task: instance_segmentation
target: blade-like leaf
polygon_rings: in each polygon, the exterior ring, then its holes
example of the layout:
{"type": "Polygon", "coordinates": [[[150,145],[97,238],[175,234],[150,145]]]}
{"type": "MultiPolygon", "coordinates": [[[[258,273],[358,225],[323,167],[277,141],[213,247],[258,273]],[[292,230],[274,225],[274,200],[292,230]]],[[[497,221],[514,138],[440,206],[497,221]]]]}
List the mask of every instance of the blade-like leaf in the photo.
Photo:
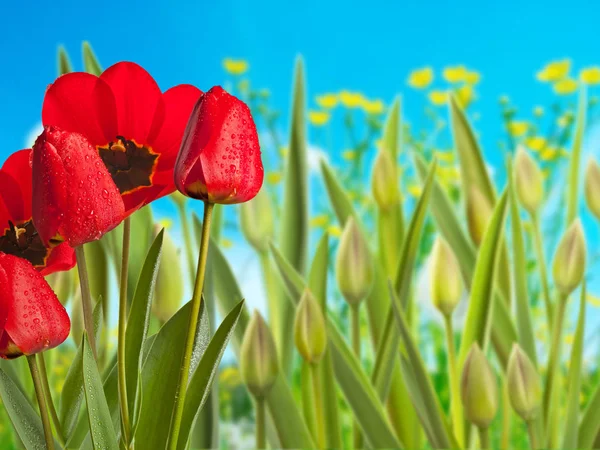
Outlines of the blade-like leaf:
{"type": "Polygon", "coordinates": [[[127,392],[129,407],[129,411],[134,412],[135,400],[137,396],[138,376],[142,369],[141,352],[143,343],[147,337],[151,308],[161,255],[164,232],[164,228],[157,236],[147,255],[137,284],[128,318],[125,339],[125,360],[127,392]]]}
{"type": "Polygon", "coordinates": [[[600,432],[600,385],[596,387],[596,388],[582,416],[578,434],[577,447],[581,449],[591,449],[593,446],[596,439],[600,432]]]}
{"type": "Polygon", "coordinates": [[[84,333],[83,346],[83,379],[90,430],[94,449],[102,450],[106,449],[115,450],[119,449],[117,438],[113,425],[110,412],[104,392],[102,383],[95,360],[85,334],[84,333]]]}
{"type": "Polygon", "coordinates": [[[84,41],[82,45],[82,51],[84,67],[85,72],[98,76],[102,73],[102,69],[92,48],[88,41],[84,41]]]}
{"type": "Polygon", "coordinates": [[[58,51],[58,75],[60,76],[69,73],[73,71],[71,62],[65,48],[63,46],[59,46],[58,51]]]}
{"type": "Polygon", "coordinates": [[[183,450],[186,446],[191,428],[198,413],[202,408],[208,396],[213,380],[217,373],[222,356],[233,333],[243,309],[244,301],[242,300],[225,318],[215,333],[201,359],[199,364],[191,378],[187,390],[178,443],[178,449],[183,450]]]}
{"type": "MultiPolygon", "coordinates": [[[[130,216],[131,226],[131,236],[136,237],[130,240],[130,253],[128,275],[128,297],[131,302],[136,286],[143,265],[150,246],[154,238],[154,231],[152,225],[154,222],[152,211],[149,205],[140,209],[130,216]]],[[[121,246],[119,241],[117,256],[115,254],[115,260],[121,261],[121,246]]],[[[121,237],[122,233],[117,235],[121,237]]]]}

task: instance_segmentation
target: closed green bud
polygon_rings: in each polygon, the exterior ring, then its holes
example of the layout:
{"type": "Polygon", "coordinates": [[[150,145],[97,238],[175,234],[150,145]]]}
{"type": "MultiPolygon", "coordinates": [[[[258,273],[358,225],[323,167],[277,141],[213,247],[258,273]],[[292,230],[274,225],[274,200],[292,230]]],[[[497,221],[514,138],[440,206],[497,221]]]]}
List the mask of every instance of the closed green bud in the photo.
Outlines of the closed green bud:
{"type": "Polygon", "coordinates": [[[583,278],[585,269],[586,259],[586,245],[584,233],[581,222],[578,218],[569,227],[561,239],[554,256],[553,267],[553,277],[556,286],[562,294],[567,296],[579,285],[583,278]]]}
{"type": "Polygon", "coordinates": [[[397,174],[397,167],[389,151],[382,147],[377,155],[373,166],[371,183],[373,196],[380,209],[384,210],[388,210],[398,204],[400,198],[399,194],[397,174]]]}
{"type": "Polygon", "coordinates": [[[352,306],[358,305],[370,292],[372,288],[374,280],[374,266],[368,246],[358,226],[353,218],[349,218],[346,223],[340,241],[336,261],[336,276],[339,288],[346,301],[352,306]]]}
{"type": "Polygon", "coordinates": [[[490,202],[477,187],[472,187],[469,191],[466,199],[467,219],[468,228],[472,241],[478,246],[480,245],[492,215],[493,207],[490,202]]]}
{"type": "MultiPolygon", "coordinates": [[[[154,300],[152,303],[152,310],[155,316],[163,323],[167,322],[180,308],[182,299],[184,294],[181,279],[172,275],[175,273],[182,273],[180,253],[174,242],[165,229],[163,239],[161,257],[157,275],[154,300]]],[[[159,233],[162,227],[155,225],[155,235],[159,233]]]]}
{"type": "Polygon", "coordinates": [[[585,195],[587,206],[597,219],[600,220],[600,167],[594,159],[590,159],[587,166],[585,174],[585,195]]]}
{"type": "Polygon", "coordinates": [[[321,307],[314,297],[308,289],[304,291],[296,310],[294,334],[296,346],[300,354],[307,363],[318,365],[325,352],[327,344],[327,334],[325,321],[321,307]]]}
{"type": "Polygon", "coordinates": [[[526,353],[522,351],[518,345],[514,344],[508,361],[507,376],[509,398],[513,408],[524,421],[529,422],[537,417],[541,404],[542,391],[540,377],[536,369],[526,353]]]}
{"type": "Polygon", "coordinates": [[[276,380],[279,372],[279,363],[277,357],[277,349],[272,335],[266,323],[258,311],[255,311],[247,326],[241,347],[240,354],[240,367],[242,376],[247,387],[251,394],[257,398],[264,398],[269,392],[276,380]]]}
{"type": "Polygon", "coordinates": [[[535,214],[538,210],[542,203],[544,194],[543,189],[543,176],[541,170],[535,161],[523,147],[519,146],[516,157],[515,164],[515,172],[516,190],[519,200],[525,209],[531,214],[535,214]]]}
{"type": "Polygon", "coordinates": [[[261,189],[253,200],[240,204],[240,227],[245,238],[257,252],[262,253],[268,251],[269,241],[274,237],[274,223],[273,210],[270,197],[266,189],[261,189]]]}
{"type": "Polygon", "coordinates": [[[463,291],[463,284],[459,264],[453,252],[447,243],[443,238],[438,237],[433,247],[431,259],[431,292],[433,304],[440,312],[446,316],[450,316],[462,297],[463,291]]]}
{"type": "Polygon", "coordinates": [[[497,382],[494,374],[492,368],[477,343],[474,343],[464,363],[461,381],[461,397],[466,418],[472,423],[478,427],[484,429],[488,428],[497,413],[498,407],[498,393],[497,382]]]}

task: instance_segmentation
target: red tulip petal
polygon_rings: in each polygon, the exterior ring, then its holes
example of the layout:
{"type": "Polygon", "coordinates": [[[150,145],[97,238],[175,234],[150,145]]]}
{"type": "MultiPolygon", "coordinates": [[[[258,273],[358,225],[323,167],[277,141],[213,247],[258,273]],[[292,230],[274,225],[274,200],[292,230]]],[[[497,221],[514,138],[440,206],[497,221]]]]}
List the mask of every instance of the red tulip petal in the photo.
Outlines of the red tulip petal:
{"type": "MultiPolygon", "coordinates": [[[[0,194],[6,206],[10,212],[12,221],[17,222],[30,219],[31,217],[32,181],[31,161],[31,150],[27,149],[16,152],[9,156],[0,170],[0,194]]],[[[1,221],[0,227],[4,225],[4,221],[1,221]]]]}
{"type": "Polygon", "coordinates": [[[76,259],[74,250],[65,242],[56,246],[51,249],[46,261],[46,266],[39,271],[44,276],[46,276],[56,272],[67,271],[73,268],[76,264],[76,259]]]}
{"type": "Polygon", "coordinates": [[[109,85],[101,79],[93,75],[80,72],[75,72],[61,76],[48,88],[44,100],[42,112],[42,118],[44,126],[53,125],[65,130],[82,134],[94,145],[104,145],[117,135],[117,117],[115,99],[109,85]]]}
{"type": "Polygon", "coordinates": [[[137,64],[129,62],[120,62],[105,70],[100,77],[110,86],[115,98],[118,121],[118,134],[128,139],[133,139],[139,144],[145,143],[151,129],[154,115],[162,95],[159,87],[149,73],[137,64]]]}
{"type": "MultiPolygon", "coordinates": [[[[57,346],[63,342],[69,334],[70,326],[70,321],[66,311],[42,275],[34,269],[30,263],[23,259],[9,255],[0,254],[0,264],[6,275],[7,286],[6,295],[2,300],[9,306],[4,332],[22,354],[31,355],[57,346]]],[[[13,354],[1,354],[5,357],[18,356],[13,354]]]]}

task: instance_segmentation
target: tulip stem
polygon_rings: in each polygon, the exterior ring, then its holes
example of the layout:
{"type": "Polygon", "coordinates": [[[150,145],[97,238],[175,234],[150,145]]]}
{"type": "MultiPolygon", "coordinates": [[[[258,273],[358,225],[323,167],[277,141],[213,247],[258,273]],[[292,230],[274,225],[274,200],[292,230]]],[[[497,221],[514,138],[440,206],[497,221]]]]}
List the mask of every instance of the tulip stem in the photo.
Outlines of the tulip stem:
{"type": "Polygon", "coordinates": [[[255,401],[256,429],[256,449],[266,449],[266,431],[265,408],[265,401],[263,397],[256,397],[255,401]]]}
{"type": "Polygon", "coordinates": [[[28,355],[27,358],[34,386],[40,412],[44,433],[47,450],[54,450],[54,440],[50,420],[48,414],[48,409],[45,395],[44,394],[44,390],[42,378],[37,364],[36,355],[28,355]]]}
{"type": "Polygon", "coordinates": [[[130,444],[130,438],[131,430],[128,406],[128,400],[126,380],[125,342],[126,336],[127,310],[127,304],[128,300],[127,295],[128,271],[130,248],[130,234],[131,226],[129,216],[124,220],[122,250],[122,259],[120,281],[119,315],[118,324],[118,346],[117,351],[118,373],[118,387],[120,408],[124,442],[126,447],[130,444]]]}
{"type": "Polygon", "coordinates": [[[535,420],[531,420],[527,422],[527,427],[531,449],[534,450],[538,449],[537,444],[536,435],[535,424],[535,420]]]}
{"type": "Polygon", "coordinates": [[[185,246],[186,252],[186,258],[188,266],[188,270],[190,279],[192,286],[193,286],[195,282],[194,275],[195,269],[194,265],[194,261],[193,250],[195,246],[192,238],[190,230],[189,221],[186,214],[186,206],[184,202],[181,202],[178,206],[181,224],[184,237],[185,246]]]}
{"type": "Polygon", "coordinates": [[[484,428],[478,427],[480,442],[480,448],[483,449],[487,449],[491,448],[490,445],[489,430],[488,428],[484,428]]]}
{"type": "Polygon", "coordinates": [[[452,421],[453,427],[459,446],[464,445],[464,423],[462,411],[462,404],[460,394],[460,381],[456,357],[456,353],[454,339],[454,334],[451,315],[444,315],[447,345],[448,351],[449,375],[451,398],[450,404],[452,421]]]}
{"type": "Polygon", "coordinates": [[[323,400],[321,378],[320,372],[318,364],[310,364],[310,368],[313,391],[316,424],[317,432],[317,446],[321,449],[326,449],[325,430],[325,420],[323,412],[323,400]]]}
{"type": "Polygon", "coordinates": [[[47,402],[50,413],[59,442],[61,446],[65,447],[65,443],[62,431],[62,427],[56,410],[53,401],[49,384],[46,367],[44,356],[44,352],[37,354],[39,369],[43,385],[44,392],[47,402]]]}
{"type": "Polygon", "coordinates": [[[531,217],[533,228],[534,241],[540,275],[540,279],[548,323],[548,324],[551,329],[554,317],[553,316],[553,305],[552,305],[547,273],[542,237],[538,218],[537,214],[532,214],[531,217]]]}
{"type": "Polygon", "coordinates": [[[176,450],[182,419],[191,362],[192,353],[195,339],[202,299],[202,294],[204,282],[207,256],[208,252],[211,221],[214,204],[206,202],[204,204],[204,215],[203,219],[201,240],[196,278],[192,300],[192,304],[180,374],[179,381],[175,395],[173,420],[172,424],[167,448],[171,450],[176,450]]]}
{"type": "Polygon", "coordinates": [[[75,248],[76,258],[80,281],[80,285],[82,300],[82,306],[85,330],[87,334],[92,352],[95,360],[97,361],[96,340],[93,321],[93,308],[90,289],[89,279],[83,244],[75,248]]]}
{"type": "MultiPolygon", "coordinates": [[[[350,305],[351,325],[352,347],[358,361],[360,361],[360,310],[359,303],[355,305],[350,305]]],[[[362,448],[362,436],[360,428],[357,422],[354,420],[353,429],[353,440],[355,449],[362,448]]]]}

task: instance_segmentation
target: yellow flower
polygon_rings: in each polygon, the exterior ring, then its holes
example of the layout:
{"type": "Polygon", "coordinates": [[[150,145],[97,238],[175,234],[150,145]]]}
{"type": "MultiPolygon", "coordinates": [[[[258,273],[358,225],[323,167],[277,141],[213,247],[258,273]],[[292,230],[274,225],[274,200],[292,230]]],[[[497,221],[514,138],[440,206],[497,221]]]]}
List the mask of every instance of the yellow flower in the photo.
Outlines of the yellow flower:
{"type": "Polygon", "coordinates": [[[443,71],[443,76],[446,81],[453,84],[460,82],[465,81],[469,73],[465,66],[461,65],[456,66],[446,67],[443,71]]]}
{"type": "Polygon", "coordinates": [[[453,162],[454,160],[454,153],[451,151],[446,152],[439,150],[435,151],[436,157],[439,161],[448,162],[453,162]]]}
{"type": "Polygon", "coordinates": [[[562,59],[564,60],[555,61],[548,64],[540,71],[538,72],[536,76],[539,81],[546,82],[556,82],[561,80],[567,77],[569,73],[570,69],[571,63],[569,59],[562,59]]]}
{"type": "Polygon", "coordinates": [[[350,150],[347,150],[342,153],[343,160],[344,159],[350,161],[354,160],[356,158],[356,154],[354,151],[350,150]]]}
{"type": "Polygon", "coordinates": [[[232,248],[234,244],[233,243],[231,240],[224,238],[220,241],[221,246],[226,249],[232,248]]]}
{"type": "Polygon", "coordinates": [[[308,116],[310,122],[315,126],[322,126],[326,124],[329,120],[331,115],[327,112],[323,111],[309,111],[308,116]]]}
{"type": "Polygon", "coordinates": [[[228,367],[223,369],[219,377],[219,381],[224,385],[230,388],[233,388],[241,384],[242,380],[241,381],[241,376],[239,370],[235,367],[228,367]]]}
{"type": "Polygon", "coordinates": [[[282,174],[278,172],[269,172],[267,175],[267,179],[268,183],[275,185],[281,182],[282,178],[282,174]]]}
{"type": "Polygon", "coordinates": [[[158,222],[161,228],[170,229],[173,225],[173,220],[168,218],[163,218],[158,222]]]}
{"type": "Polygon", "coordinates": [[[580,71],[580,80],[589,85],[593,85],[600,84],[600,67],[596,66],[585,68],[580,71]]]}
{"type": "Polygon", "coordinates": [[[531,150],[538,151],[542,150],[546,145],[546,139],[540,136],[533,136],[535,137],[530,137],[525,140],[525,142],[526,146],[530,148],[531,150]]]}
{"type": "Polygon", "coordinates": [[[344,90],[339,93],[339,99],[342,104],[348,108],[355,108],[360,107],[362,103],[364,98],[362,94],[358,92],[353,92],[344,90]]]}
{"type": "Polygon", "coordinates": [[[523,135],[528,131],[529,125],[527,122],[523,121],[511,121],[507,126],[507,130],[510,135],[514,137],[519,137],[523,135]]]}
{"type": "Polygon", "coordinates": [[[223,66],[226,71],[231,74],[236,75],[240,75],[244,73],[249,69],[249,65],[247,61],[243,60],[238,60],[230,58],[225,58],[223,61],[223,66]]]}
{"type": "Polygon", "coordinates": [[[336,107],[339,99],[337,94],[333,93],[326,93],[315,98],[317,104],[322,108],[326,109],[330,109],[336,107]]]}
{"type": "Polygon", "coordinates": [[[365,98],[361,105],[363,110],[368,114],[381,114],[384,112],[385,108],[383,101],[379,99],[369,100],[365,98]]]}
{"type": "Polygon", "coordinates": [[[407,189],[410,195],[416,198],[420,197],[422,190],[421,186],[414,184],[410,184],[407,189]]]}
{"type": "Polygon", "coordinates": [[[281,146],[279,149],[279,153],[281,157],[283,157],[287,156],[288,151],[288,147],[286,146],[281,146]]]}
{"type": "Polygon", "coordinates": [[[334,237],[340,237],[342,233],[342,231],[339,226],[335,225],[330,225],[327,230],[330,235],[334,237]]]}
{"type": "Polygon", "coordinates": [[[423,89],[428,87],[432,82],[434,78],[434,74],[431,67],[426,67],[414,70],[410,73],[407,81],[408,85],[416,89],[423,89]]]}
{"type": "Polygon", "coordinates": [[[479,83],[481,77],[480,73],[479,73],[475,71],[467,71],[467,72],[464,77],[464,81],[468,84],[474,85],[479,83]]]}
{"type": "Polygon", "coordinates": [[[534,116],[539,117],[543,116],[544,112],[544,108],[541,106],[536,106],[535,108],[534,106],[533,112],[534,116]]]}
{"type": "Polygon", "coordinates": [[[571,78],[566,78],[561,80],[554,83],[553,88],[554,92],[559,95],[567,95],[572,93],[576,91],[578,87],[577,81],[571,78]]]}
{"type": "Polygon", "coordinates": [[[540,156],[543,161],[550,161],[558,159],[560,157],[564,157],[568,155],[568,154],[564,149],[560,149],[552,147],[550,147],[545,149],[545,150],[541,152],[540,156]]]}
{"type": "Polygon", "coordinates": [[[463,109],[465,109],[472,103],[475,98],[475,93],[471,85],[464,85],[455,90],[456,99],[463,109]]]}
{"type": "Polygon", "coordinates": [[[600,298],[590,294],[588,294],[587,299],[588,303],[595,307],[600,307],[600,298]]]}
{"type": "Polygon", "coordinates": [[[448,93],[445,91],[438,90],[434,90],[430,92],[429,92],[428,96],[431,103],[437,106],[440,106],[446,104],[448,100],[448,93]]]}
{"type": "Polygon", "coordinates": [[[574,342],[574,335],[572,334],[569,334],[564,337],[565,344],[570,345],[574,342]]]}
{"type": "Polygon", "coordinates": [[[326,214],[322,214],[314,217],[310,219],[310,225],[313,227],[325,227],[329,222],[329,218],[326,214]]]}

